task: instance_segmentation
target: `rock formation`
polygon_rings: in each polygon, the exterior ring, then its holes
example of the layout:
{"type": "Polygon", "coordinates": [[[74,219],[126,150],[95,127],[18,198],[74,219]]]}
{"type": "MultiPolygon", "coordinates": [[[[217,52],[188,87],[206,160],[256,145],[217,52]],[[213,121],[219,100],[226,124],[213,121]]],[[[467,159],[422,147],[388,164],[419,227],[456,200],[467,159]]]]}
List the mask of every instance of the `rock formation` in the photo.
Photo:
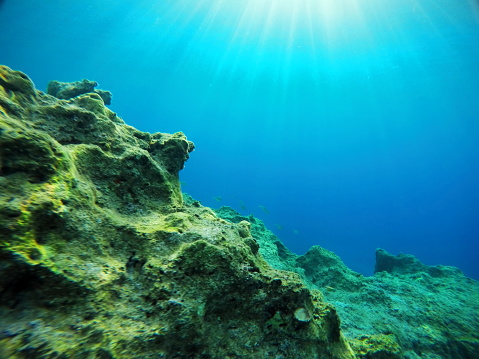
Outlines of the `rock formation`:
{"type": "Polygon", "coordinates": [[[244,217],[227,207],[214,211],[181,192],[178,175],[194,146],[183,134],[144,133],[131,127],[105,106],[106,101],[94,89],[96,83],[86,80],[75,83],[53,83],[49,87],[53,96],[37,90],[25,74],[0,65],[0,358],[171,359],[223,359],[227,358],[280,359],[308,359],[479,358],[479,285],[455,268],[425,266],[412,256],[393,256],[382,250],[377,251],[376,275],[365,277],[348,269],[335,254],[316,246],[303,256],[292,254],[256,217],[244,217]]]}
{"type": "Polygon", "coordinates": [[[234,223],[221,219],[211,210],[194,201],[183,201],[178,175],[194,146],[183,134],[144,133],[128,126],[114,113],[107,108],[99,94],[91,92],[55,97],[37,90],[25,74],[0,66],[0,358],[179,358],[217,359],[232,358],[355,358],[352,350],[341,334],[339,317],[334,307],[324,301],[321,292],[307,288],[296,273],[274,269],[262,259],[257,241],[251,234],[248,222],[234,223]]]}
{"type": "Polygon", "coordinates": [[[324,295],[326,300],[334,305],[341,319],[341,330],[354,350],[358,358],[385,358],[430,359],[443,358],[466,359],[479,358],[479,283],[464,276],[458,268],[446,266],[427,266],[411,255],[402,254],[394,256],[381,249],[376,251],[376,274],[371,277],[365,277],[349,269],[337,255],[318,246],[312,247],[306,254],[299,256],[292,253],[267,229],[261,221],[253,217],[243,217],[227,206],[216,211],[219,216],[235,223],[247,220],[251,223],[251,233],[260,245],[260,252],[272,267],[298,273],[311,290],[320,290],[324,295]]]}
{"type": "Polygon", "coordinates": [[[67,82],[62,82],[54,80],[49,83],[47,87],[47,94],[54,96],[60,99],[70,99],[84,94],[91,93],[97,93],[102,99],[106,106],[111,104],[112,95],[111,92],[94,88],[98,86],[98,83],[94,81],[90,81],[86,79],[81,80],[83,81],[67,82]]]}

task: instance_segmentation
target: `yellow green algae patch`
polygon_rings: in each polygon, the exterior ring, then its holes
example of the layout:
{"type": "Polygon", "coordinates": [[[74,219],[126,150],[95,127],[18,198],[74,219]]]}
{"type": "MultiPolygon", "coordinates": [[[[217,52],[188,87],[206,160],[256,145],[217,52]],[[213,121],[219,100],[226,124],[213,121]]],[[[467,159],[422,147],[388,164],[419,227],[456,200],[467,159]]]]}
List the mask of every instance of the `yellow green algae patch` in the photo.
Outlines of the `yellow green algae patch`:
{"type": "Polygon", "coordinates": [[[400,347],[395,338],[391,335],[377,334],[379,335],[364,335],[356,339],[351,341],[352,347],[359,358],[378,358],[399,359],[404,357],[400,347]]]}
{"type": "Polygon", "coordinates": [[[89,82],[69,84],[55,83],[57,97],[37,91],[26,75],[1,65],[0,70],[0,318],[0,358],[197,358],[208,359],[241,358],[312,358],[351,359],[355,356],[342,334],[338,315],[334,307],[326,303],[320,293],[307,288],[298,274],[271,268],[263,258],[247,220],[237,224],[220,218],[211,210],[194,201],[184,201],[177,175],[195,146],[182,134],[145,133],[126,125],[123,120],[105,106],[104,94],[91,91],[89,82]]]}

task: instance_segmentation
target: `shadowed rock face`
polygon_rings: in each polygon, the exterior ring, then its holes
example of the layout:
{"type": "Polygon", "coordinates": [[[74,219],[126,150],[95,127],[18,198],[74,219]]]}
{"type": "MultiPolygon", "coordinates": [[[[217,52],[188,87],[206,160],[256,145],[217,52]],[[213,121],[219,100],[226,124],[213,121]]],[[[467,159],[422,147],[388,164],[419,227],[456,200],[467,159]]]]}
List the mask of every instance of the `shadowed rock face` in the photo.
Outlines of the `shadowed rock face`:
{"type": "Polygon", "coordinates": [[[272,269],[263,259],[246,221],[237,224],[221,219],[211,210],[193,201],[184,201],[177,176],[194,147],[183,134],[144,133],[128,126],[114,113],[104,106],[104,101],[94,92],[81,93],[68,99],[59,99],[36,90],[25,74],[0,66],[0,319],[0,358],[257,358],[353,358],[354,354],[341,334],[339,318],[334,307],[324,301],[321,292],[306,288],[297,273],[272,269]]]}

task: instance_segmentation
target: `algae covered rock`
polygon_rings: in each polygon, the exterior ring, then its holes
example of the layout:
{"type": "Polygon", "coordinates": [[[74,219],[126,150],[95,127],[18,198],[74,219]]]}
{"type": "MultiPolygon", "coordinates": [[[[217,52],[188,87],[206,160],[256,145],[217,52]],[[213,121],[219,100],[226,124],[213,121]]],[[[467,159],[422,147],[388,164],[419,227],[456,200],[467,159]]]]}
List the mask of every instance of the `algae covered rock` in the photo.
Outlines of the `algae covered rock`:
{"type": "Polygon", "coordinates": [[[445,266],[426,266],[414,257],[409,255],[393,256],[383,250],[378,250],[376,269],[383,269],[371,277],[365,277],[347,268],[335,255],[324,255],[325,249],[310,251],[303,256],[298,257],[298,265],[305,269],[306,281],[311,287],[323,290],[326,300],[334,305],[340,316],[342,331],[350,343],[358,358],[406,358],[410,359],[429,358],[474,358],[479,356],[479,283],[463,275],[459,269],[445,266]],[[336,264],[324,259],[337,258],[336,264]]]}
{"type": "Polygon", "coordinates": [[[105,102],[88,81],[57,87],[56,97],[37,90],[25,74],[0,65],[0,358],[186,358],[199,359],[248,358],[341,359],[345,358],[394,359],[479,358],[479,284],[452,267],[425,265],[411,255],[393,255],[378,249],[375,276],[365,277],[352,271],[333,253],[316,245],[301,257],[292,253],[254,216],[243,217],[227,206],[214,211],[181,192],[178,175],[194,146],[182,133],[169,134],[141,132],[130,126],[105,106],[105,102]]]}
{"type": "Polygon", "coordinates": [[[83,79],[82,81],[70,82],[51,81],[47,86],[47,93],[60,99],[70,99],[86,93],[95,93],[99,95],[103,101],[105,105],[110,105],[111,103],[112,96],[111,92],[94,88],[98,86],[98,82],[83,79]]]}
{"type": "Polygon", "coordinates": [[[412,274],[412,275],[423,272],[433,277],[454,277],[456,276],[460,278],[464,277],[460,269],[455,267],[438,265],[439,266],[428,266],[423,264],[415,257],[411,255],[400,253],[399,255],[395,256],[382,249],[378,249],[376,252],[376,258],[375,273],[386,272],[393,274],[402,275],[412,274]]]}
{"type": "Polygon", "coordinates": [[[251,223],[251,233],[260,246],[259,252],[264,254],[264,258],[275,268],[286,268],[299,274],[310,289],[322,291],[327,302],[333,304],[341,319],[341,330],[350,344],[357,358],[392,359],[406,358],[411,359],[425,358],[430,359],[444,358],[465,359],[479,358],[479,283],[464,276],[460,270],[454,267],[442,266],[427,266],[411,255],[402,254],[395,256],[381,249],[376,251],[376,274],[371,277],[365,277],[349,269],[336,254],[318,246],[314,246],[305,254],[300,256],[287,251],[282,245],[278,245],[279,239],[266,229],[260,220],[251,216],[245,217],[225,206],[215,212],[223,218],[239,223],[246,220],[251,223]]]}
{"type": "Polygon", "coordinates": [[[320,288],[327,291],[340,290],[353,291],[359,290],[364,286],[365,278],[358,273],[356,273],[347,267],[336,254],[319,246],[313,246],[304,255],[296,257],[296,265],[304,270],[306,279],[316,287],[320,288]]]}
{"type": "Polygon", "coordinates": [[[223,219],[231,222],[248,226],[248,230],[255,239],[259,247],[259,251],[264,259],[275,269],[297,272],[301,274],[302,270],[296,266],[295,260],[297,256],[288,250],[280,240],[269,230],[266,227],[262,221],[252,215],[248,216],[243,216],[230,207],[226,206],[222,206],[221,208],[215,210],[216,215],[223,219]]]}
{"type": "Polygon", "coordinates": [[[358,358],[377,359],[400,359],[405,357],[395,337],[391,334],[380,334],[376,335],[363,335],[355,339],[349,340],[358,358]]]}
{"type": "Polygon", "coordinates": [[[3,66],[0,70],[0,318],[0,358],[202,358],[206,359],[241,358],[353,358],[354,354],[342,336],[338,314],[333,306],[325,302],[320,292],[306,287],[297,273],[272,269],[263,258],[247,221],[238,224],[219,218],[213,211],[190,199],[183,200],[178,175],[194,146],[183,134],[144,133],[128,126],[114,113],[107,108],[98,94],[89,92],[62,99],[37,91],[26,75],[3,66]]]}

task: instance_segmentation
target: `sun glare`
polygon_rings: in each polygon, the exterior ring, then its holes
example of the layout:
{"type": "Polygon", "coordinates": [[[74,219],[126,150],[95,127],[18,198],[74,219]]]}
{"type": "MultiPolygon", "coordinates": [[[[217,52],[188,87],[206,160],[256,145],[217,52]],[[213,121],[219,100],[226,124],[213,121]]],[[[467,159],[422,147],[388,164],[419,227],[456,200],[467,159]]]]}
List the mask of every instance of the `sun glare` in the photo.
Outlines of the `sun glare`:
{"type": "Polygon", "coordinates": [[[213,69],[218,78],[231,78],[234,82],[239,76],[243,82],[251,82],[262,77],[286,86],[290,80],[307,77],[318,81],[319,72],[334,81],[336,76],[347,76],[348,72],[368,78],[373,71],[399,71],[404,63],[429,66],[417,63],[423,54],[429,52],[428,47],[435,46],[444,51],[444,57],[448,56],[447,34],[440,33],[445,30],[461,27],[448,12],[447,1],[436,2],[413,0],[275,0],[200,0],[192,6],[190,2],[178,1],[166,5],[157,3],[156,20],[157,34],[164,39],[156,43],[171,47],[177,43],[181,51],[175,64],[196,64],[213,69]],[[432,21],[430,15],[439,20],[439,24],[432,21]]]}

